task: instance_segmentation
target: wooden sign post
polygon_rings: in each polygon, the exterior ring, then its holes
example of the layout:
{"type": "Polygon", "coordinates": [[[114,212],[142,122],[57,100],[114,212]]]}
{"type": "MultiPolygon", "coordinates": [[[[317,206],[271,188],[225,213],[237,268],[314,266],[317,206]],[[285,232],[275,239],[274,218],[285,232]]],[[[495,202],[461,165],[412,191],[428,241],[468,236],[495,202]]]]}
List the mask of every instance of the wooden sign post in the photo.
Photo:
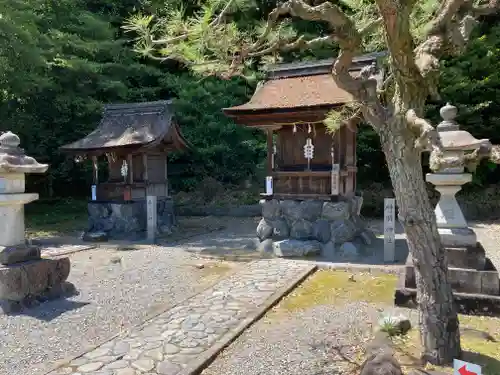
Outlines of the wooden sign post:
{"type": "Polygon", "coordinates": [[[148,241],[154,242],[156,238],[157,224],[157,196],[147,196],[147,235],[148,241]]]}
{"type": "Polygon", "coordinates": [[[394,198],[385,198],[384,201],[384,262],[391,263],[395,261],[395,207],[396,203],[394,198]]]}

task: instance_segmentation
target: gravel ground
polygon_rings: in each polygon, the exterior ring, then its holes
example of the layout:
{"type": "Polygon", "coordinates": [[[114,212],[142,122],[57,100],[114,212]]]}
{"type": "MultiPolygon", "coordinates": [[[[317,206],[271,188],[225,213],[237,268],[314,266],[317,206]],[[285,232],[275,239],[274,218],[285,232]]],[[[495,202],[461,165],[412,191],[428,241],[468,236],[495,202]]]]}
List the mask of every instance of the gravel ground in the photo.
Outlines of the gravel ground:
{"type": "Polygon", "coordinates": [[[207,266],[202,269],[195,267],[200,260],[176,247],[152,247],[133,251],[120,251],[107,249],[91,250],[71,254],[72,267],[69,279],[79,290],[80,295],[64,300],[58,300],[46,303],[17,315],[0,315],[0,375],[24,374],[31,375],[43,373],[44,367],[78,352],[138,323],[148,316],[169,307],[206,288],[232,266],[227,264],[211,267],[207,266]]]}
{"type": "MultiPolygon", "coordinates": [[[[314,306],[300,312],[285,314],[278,314],[275,309],[245,332],[204,371],[203,375],[335,375],[346,374],[347,359],[360,363],[352,354],[357,345],[364,345],[367,334],[384,314],[403,314],[411,319],[415,327],[418,321],[417,311],[394,307],[376,307],[363,302],[356,302],[340,306],[314,306]]],[[[471,223],[492,262],[500,270],[500,223],[471,223]]],[[[368,223],[377,235],[383,233],[383,223],[379,220],[369,220],[368,223]]],[[[396,233],[402,233],[402,229],[399,225],[396,233]]]]}
{"type": "MultiPolygon", "coordinates": [[[[360,363],[354,352],[356,345],[366,345],[367,333],[371,332],[371,324],[376,325],[384,311],[362,302],[333,307],[329,306],[316,306],[294,314],[277,314],[272,312],[249,329],[218,357],[208,368],[203,371],[202,375],[344,375],[349,367],[356,367],[345,360],[360,363]]],[[[384,312],[403,313],[416,322],[417,317],[414,311],[397,308],[391,308],[384,312]]]]}

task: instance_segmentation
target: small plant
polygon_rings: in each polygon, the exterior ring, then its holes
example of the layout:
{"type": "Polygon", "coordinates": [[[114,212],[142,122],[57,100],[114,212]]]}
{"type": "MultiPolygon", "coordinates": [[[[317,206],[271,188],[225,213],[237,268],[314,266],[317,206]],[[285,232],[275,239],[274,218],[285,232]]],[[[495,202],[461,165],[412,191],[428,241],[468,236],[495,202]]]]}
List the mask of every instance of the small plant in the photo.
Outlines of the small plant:
{"type": "Polygon", "coordinates": [[[380,331],[387,333],[391,337],[405,335],[411,328],[411,323],[406,317],[402,316],[386,316],[381,319],[379,323],[380,331]]]}

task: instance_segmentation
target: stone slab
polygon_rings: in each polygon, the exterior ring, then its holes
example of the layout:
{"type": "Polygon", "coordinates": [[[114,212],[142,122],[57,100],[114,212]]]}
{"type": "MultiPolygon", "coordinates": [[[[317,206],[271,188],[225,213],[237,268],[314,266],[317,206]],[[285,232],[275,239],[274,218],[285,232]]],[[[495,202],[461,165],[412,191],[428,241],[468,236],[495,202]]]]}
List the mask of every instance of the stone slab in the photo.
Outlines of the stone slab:
{"type": "Polygon", "coordinates": [[[481,246],[474,246],[476,247],[462,248],[446,248],[449,268],[450,267],[472,269],[480,270],[484,270],[486,266],[486,257],[484,248],[481,246]]]}
{"type": "Polygon", "coordinates": [[[438,230],[443,246],[448,247],[472,247],[477,245],[477,237],[475,233],[472,229],[468,228],[438,228],[438,230]]]}
{"type": "MultiPolygon", "coordinates": [[[[500,296],[454,292],[453,295],[455,304],[459,313],[463,314],[467,314],[487,316],[500,316],[500,296]]],[[[396,306],[408,307],[409,308],[415,308],[418,306],[417,299],[417,292],[415,288],[410,288],[400,287],[396,289],[394,302],[396,306]]]]}
{"type": "Polygon", "coordinates": [[[40,295],[53,288],[63,283],[68,278],[70,270],[70,261],[68,257],[55,259],[43,259],[6,266],[0,267],[0,300],[15,301],[22,301],[29,297],[40,295]]]}
{"type": "Polygon", "coordinates": [[[292,261],[280,259],[254,261],[245,270],[220,281],[212,287],[165,312],[133,330],[125,336],[115,337],[90,351],[60,364],[46,375],[74,375],[83,373],[91,368],[97,374],[136,374],[136,370],[152,375],[190,375],[199,373],[222,350],[285,295],[317,268],[312,265],[298,264],[292,261]]]}
{"type": "Polygon", "coordinates": [[[275,255],[279,257],[298,257],[317,254],[321,253],[321,246],[320,242],[316,241],[305,241],[289,239],[273,242],[273,250],[275,255]]]}
{"type": "Polygon", "coordinates": [[[0,245],[0,264],[5,265],[10,265],[18,263],[40,259],[41,255],[40,247],[21,244],[23,245],[5,247],[0,245]]]}
{"type": "MultiPolygon", "coordinates": [[[[452,286],[454,292],[480,294],[500,296],[500,285],[499,274],[497,270],[479,270],[468,268],[463,268],[449,267],[448,272],[449,280],[452,286]]],[[[405,271],[402,277],[404,281],[401,283],[401,287],[412,288],[416,288],[416,278],[415,271],[413,266],[411,254],[409,254],[404,268],[405,271]]]]}

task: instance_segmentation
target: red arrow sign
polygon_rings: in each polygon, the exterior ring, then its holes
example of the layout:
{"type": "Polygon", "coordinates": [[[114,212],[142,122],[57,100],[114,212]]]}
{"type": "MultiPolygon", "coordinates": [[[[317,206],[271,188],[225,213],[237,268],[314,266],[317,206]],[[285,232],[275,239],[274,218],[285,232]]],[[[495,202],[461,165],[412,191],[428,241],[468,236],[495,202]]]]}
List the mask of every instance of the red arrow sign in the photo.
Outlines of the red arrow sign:
{"type": "Polygon", "coordinates": [[[462,367],[458,369],[459,374],[462,375],[478,375],[476,374],[478,373],[467,370],[466,365],[463,365],[462,367]]]}

